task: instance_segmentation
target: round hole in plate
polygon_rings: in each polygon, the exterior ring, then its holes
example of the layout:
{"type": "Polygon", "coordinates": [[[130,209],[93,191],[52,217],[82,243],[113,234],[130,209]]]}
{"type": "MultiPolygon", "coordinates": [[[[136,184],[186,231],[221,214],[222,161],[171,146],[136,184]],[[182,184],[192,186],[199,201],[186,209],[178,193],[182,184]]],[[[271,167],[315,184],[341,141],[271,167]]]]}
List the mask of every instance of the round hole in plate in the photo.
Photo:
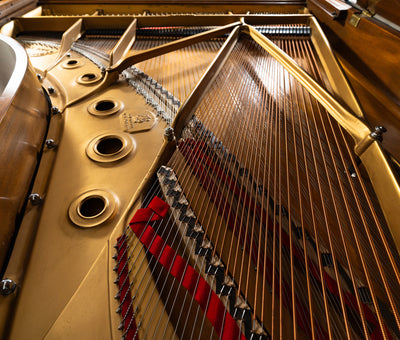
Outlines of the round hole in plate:
{"type": "Polygon", "coordinates": [[[85,74],[80,78],[84,81],[90,81],[95,79],[96,78],[98,77],[93,73],[88,73],[86,74],[85,74]]]}
{"type": "Polygon", "coordinates": [[[119,138],[115,137],[107,137],[102,139],[97,143],[96,148],[97,152],[102,155],[111,155],[115,154],[119,152],[123,149],[124,145],[123,141],[119,138]]]}
{"type": "Polygon", "coordinates": [[[94,190],[86,191],[74,199],[69,206],[68,213],[70,220],[76,225],[83,228],[90,228],[98,226],[104,223],[113,217],[117,206],[117,201],[115,196],[111,192],[100,189],[96,189],[94,190]]]}
{"type": "Polygon", "coordinates": [[[100,74],[92,73],[86,73],[77,77],[76,81],[78,84],[85,85],[91,85],[97,82],[101,79],[101,75],[100,74]]]}
{"type": "Polygon", "coordinates": [[[84,218],[94,218],[100,215],[104,211],[106,207],[106,203],[103,197],[97,196],[90,196],[83,200],[78,209],[78,214],[84,218]]]}
{"type": "Polygon", "coordinates": [[[70,60],[65,60],[61,65],[62,68],[67,69],[73,69],[78,68],[84,65],[84,61],[82,60],[72,59],[68,59],[70,60]]]}
{"type": "Polygon", "coordinates": [[[102,98],[104,99],[97,100],[91,103],[88,108],[88,112],[93,115],[100,117],[103,117],[110,116],[118,112],[123,109],[123,104],[117,100],[115,100],[111,98],[102,98]]]}
{"type": "Polygon", "coordinates": [[[98,102],[97,102],[95,106],[95,109],[102,112],[112,110],[116,106],[115,102],[114,102],[110,100],[102,100],[98,102]]]}
{"type": "Polygon", "coordinates": [[[86,155],[92,160],[98,162],[106,163],[113,162],[120,160],[126,157],[130,154],[134,154],[136,149],[136,144],[134,139],[130,134],[115,132],[102,134],[94,138],[87,144],[86,149],[86,155]]]}

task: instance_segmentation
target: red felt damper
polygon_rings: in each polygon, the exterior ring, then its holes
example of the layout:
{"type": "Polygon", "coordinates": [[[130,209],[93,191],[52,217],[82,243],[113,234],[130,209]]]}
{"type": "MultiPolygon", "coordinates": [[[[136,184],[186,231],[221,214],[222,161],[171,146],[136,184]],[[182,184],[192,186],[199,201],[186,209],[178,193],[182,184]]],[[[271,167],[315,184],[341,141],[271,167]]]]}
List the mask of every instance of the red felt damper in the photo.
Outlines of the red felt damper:
{"type": "Polygon", "coordinates": [[[142,243],[164,268],[168,270],[193,297],[198,303],[222,340],[237,339],[246,340],[238,327],[235,321],[225,308],[218,296],[196,270],[192,267],[167,244],[155,231],[148,223],[152,221],[164,218],[168,211],[169,205],[159,198],[155,196],[148,207],[143,209],[139,209],[131,221],[130,225],[132,229],[142,243]]]}

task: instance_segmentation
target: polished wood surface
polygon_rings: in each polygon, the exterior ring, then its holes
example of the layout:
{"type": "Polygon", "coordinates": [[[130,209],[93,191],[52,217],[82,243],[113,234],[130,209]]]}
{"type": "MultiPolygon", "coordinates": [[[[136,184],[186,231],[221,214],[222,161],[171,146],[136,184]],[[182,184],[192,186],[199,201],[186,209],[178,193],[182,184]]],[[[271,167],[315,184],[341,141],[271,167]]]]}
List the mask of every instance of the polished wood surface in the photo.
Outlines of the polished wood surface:
{"type": "Polygon", "coordinates": [[[0,98],[0,143],[1,147],[0,160],[0,218],[2,222],[0,230],[0,266],[3,266],[13,238],[17,231],[20,214],[29,190],[37,164],[39,154],[44,142],[47,126],[48,104],[41,87],[22,47],[10,39],[1,40],[3,50],[6,43],[16,55],[8,60],[3,60],[5,67],[9,67],[12,71],[9,81],[0,98]]]}
{"type": "Polygon", "coordinates": [[[398,25],[400,24],[400,4],[398,1],[394,0],[369,1],[367,0],[357,0],[357,4],[363,8],[371,12],[372,15],[377,14],[390,21],[398,25]]]}

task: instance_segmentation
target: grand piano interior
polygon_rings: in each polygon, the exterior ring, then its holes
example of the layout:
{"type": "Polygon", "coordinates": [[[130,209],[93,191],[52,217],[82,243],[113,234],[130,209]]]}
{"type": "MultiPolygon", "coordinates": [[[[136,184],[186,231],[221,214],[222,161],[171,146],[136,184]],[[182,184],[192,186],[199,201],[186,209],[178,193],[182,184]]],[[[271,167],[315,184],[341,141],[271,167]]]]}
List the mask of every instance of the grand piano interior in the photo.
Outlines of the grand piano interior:
{"type": "Polygon", "coordinates": [[[393,0],[371,0],[169,1],[121,1],[0,0],[0,96],[0,271],[0,334],[3,339],[302,339],[400,339],[400,189],[399,182],[400,166],[400,4],[393,0]]]}

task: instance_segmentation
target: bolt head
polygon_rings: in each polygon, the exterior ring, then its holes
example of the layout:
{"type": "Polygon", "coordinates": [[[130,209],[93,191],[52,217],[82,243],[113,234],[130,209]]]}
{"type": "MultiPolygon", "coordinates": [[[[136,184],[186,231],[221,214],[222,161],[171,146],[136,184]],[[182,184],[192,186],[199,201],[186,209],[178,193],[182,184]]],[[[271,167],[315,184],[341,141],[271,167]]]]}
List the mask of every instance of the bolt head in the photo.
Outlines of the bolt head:
{"type": "Polygon", "coordinates": [[[60,112],[60,111],[57,107],[53,106],[51,109],[51,113],[54,115],[61,113],[60,112]]]}
{"type": "Polygon", "coordinates": [[[48,90],[49,94],[53,94],[55,91],[54,87],[50,86],[49,85],[48,90]]]}
{"type": "Polygon", "coordinates": [[[172,141],[174,138],[174,129],[171,127],[167,127],[164,131],[164,135],[168,141],[172,141]]]}
{"type": "Polygon", "coordinates": [[[370,137],[374,139],[374,140],[381,141],[383,140],[382,134],[379,132],[375,132],[377,131],[370,133],[370,137]]]}
{"type": "Polygon", "coordinates": [[[30,201],[32,205],[36,206],[40,204],[41,204],[42,200],[43,200],[40,196],[40,195],[36,193],[33,193],[29,195],[29,201],[30,201]]]}
{"type": "Polygon", "coordinates": [[[57,146],[55,141],[52,139],[48,139],[45,141],[45,145],[48,149],[52,149],[56,147],[57,146]]]}
{"type": "Polygon", "coordinates": [[[4,296],[7,296],[13,293],[15,290],[17,286],[17,285],[14,280],[8,279],[3,279],[0,283],[0,294],[4,296]]]}
{"type": "Polygon", "coordinates": [[[375,126],[375,131],[380,134],[381,134],[387,131],[387,129],[385,127],[381,126],[377,126],[376,128],[375,126]]]}

